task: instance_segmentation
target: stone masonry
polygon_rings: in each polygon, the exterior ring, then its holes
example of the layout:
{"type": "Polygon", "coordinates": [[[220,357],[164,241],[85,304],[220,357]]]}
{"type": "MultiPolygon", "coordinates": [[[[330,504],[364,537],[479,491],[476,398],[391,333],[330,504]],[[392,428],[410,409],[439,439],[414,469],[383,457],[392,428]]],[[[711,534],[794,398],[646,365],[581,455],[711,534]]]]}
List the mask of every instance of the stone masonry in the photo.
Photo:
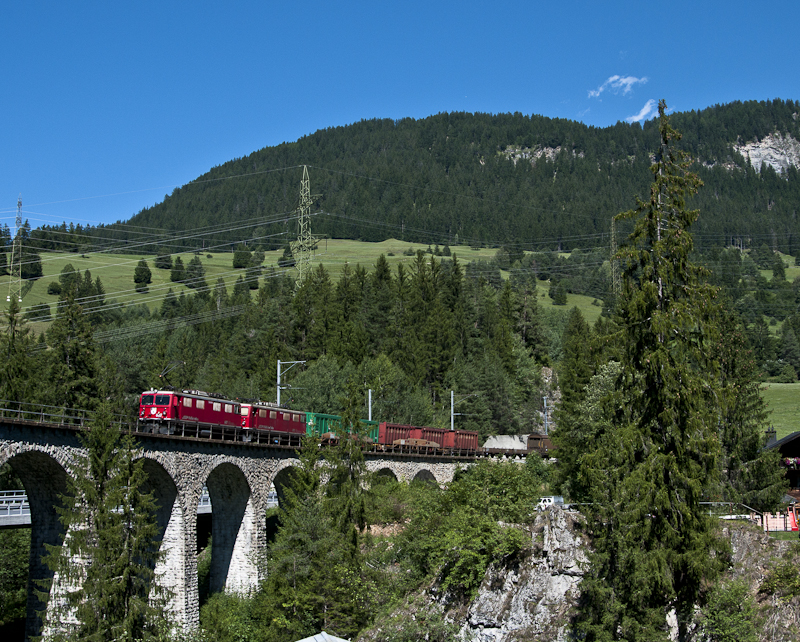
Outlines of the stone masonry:
{"type": "MultiPolygon", "coordinates": [[[[159,507],[156,518],[161,534],[161,551],[165,554],[155,569],[162,582],[172,593],[171,608],[176,622],[186,629],[196,627],[199,617],[197,570],[197,510],[203,486],[208,487],[212,508],[212,554],[210,589],[245,593],[255,589],[265,572],[267,498],[272,483],[279,489],[286,478],[285,469],[299,462],[293,450],[217,441],[193,440],[139,435],[139,440],[148,476],[148,490],[153,492],[159,507]]],[[[46,545],[62,545],[65,535],[57,517],[55,508],[73,470],[80,447],[77,432],[70,428],[0,419],[0,465],[8,463],[22,480],[30,502],[32,535],[30,556],[26,634],[28,638],[40,634],[41,624],[38,614],[47,606],[36,597],[37,580],[52,579],[52,574],[41,561],[46,545]]],[[[450,483],[457,469],[470,463],[423,457],[367,454],[367,468],[373,472],[391,476],[400,481],[427,480],[442,484],[450,483]]]]}

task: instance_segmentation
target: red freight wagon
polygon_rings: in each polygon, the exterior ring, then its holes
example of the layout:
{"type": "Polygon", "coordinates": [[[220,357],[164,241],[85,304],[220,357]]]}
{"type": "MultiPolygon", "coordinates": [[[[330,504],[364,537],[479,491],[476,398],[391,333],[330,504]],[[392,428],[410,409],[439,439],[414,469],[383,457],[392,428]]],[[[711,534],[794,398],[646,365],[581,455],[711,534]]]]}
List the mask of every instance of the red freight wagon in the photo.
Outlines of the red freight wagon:
{"type": "Polygon", "coordinates": [[[242,428],[253,430],[272,431],[276,433],[302,436],[306,434],[306,413],[282,408],[277,405],[257,402],[241,403],[242,428]]]}
{"type": "Polygon", "coordinates": [[[443,429],[430,427],[419,427],[420,433],[421,433],[420,438],[431,443],[434,443],[441,447],[445,438],[445,432],[450,432],[443,429]]]}
{"type": "Polygon", "coordinates": [[[231,400],[196,390],[186,391],[161,391],[151,390],[141,394],[139,420],[145,422],[150,422],[168,425],[177,421],[202,423],[236,427],[241,425],[240,404],[231,400]]]}
{"type": "Polygon", "coordinates": [[[443,448],[450,450],[455,450],[478,451],[479,436],[478,432],[470,431],[455,430],[453,431],[445,431],[443,448]]]}
{"type": "Polygon", "coordinates": [[[417,427],[408,425],[394,424],[386,422],[379,423],[378,444],[392,446],[396,440],[421,439],[421,430],[417,427]]]}

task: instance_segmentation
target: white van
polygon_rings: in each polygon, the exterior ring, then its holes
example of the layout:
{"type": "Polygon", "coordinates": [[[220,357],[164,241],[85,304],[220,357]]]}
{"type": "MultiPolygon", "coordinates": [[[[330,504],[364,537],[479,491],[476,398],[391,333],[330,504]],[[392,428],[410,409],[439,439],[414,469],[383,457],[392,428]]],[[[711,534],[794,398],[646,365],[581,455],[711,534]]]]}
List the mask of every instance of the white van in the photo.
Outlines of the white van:
{"type": "Polygon", "coordinates": [[[563,496],[544,496],[540,498],[535,510],[539,511],[543,510],[551,506],[556,506],[560,508],[565,508],[563,496]]]}

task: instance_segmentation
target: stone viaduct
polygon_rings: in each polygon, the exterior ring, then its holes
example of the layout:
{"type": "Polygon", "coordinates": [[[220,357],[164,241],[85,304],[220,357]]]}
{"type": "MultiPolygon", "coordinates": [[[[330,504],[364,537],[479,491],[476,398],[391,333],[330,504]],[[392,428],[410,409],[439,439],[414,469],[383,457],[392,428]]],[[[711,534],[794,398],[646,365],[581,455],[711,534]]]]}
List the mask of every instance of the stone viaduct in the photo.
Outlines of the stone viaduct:
{"type": "MultiPolygon", "coordinates": [[[[210,590],[244,592],[254,589],[265,574],[267,496],[272,484],[279,490],[288,478],[288,468],[299,463],[295,450],[272,446],[138,434],[150,487],[158,503],[157,522],[160,528],[163,559],[155,569],[172,593],[171,608],[175,621],[185,628],[196,627],[199,617],[197,562],[197,509],[203,486],[207,486],[212,506],[212,551],[210,590]]],[[[38,615],[46,606],[36,595],[37,581],[52,578],[52,574],[42,561],[46,545],[62,545],[65,535],[59,522],[55,508],[73,470],[80,447],[77,428],[0,418],[0,465],[9,464],[22,481],[30,504],[32,529],[29,569],[26,637],[39,635],[41,624],[38,615]]],[[[405,481],[423,479],[445,484],[451,481],[456,470],[469,464],[469,460],[367,453],[367,465],[371,471],[405,481]]]]}

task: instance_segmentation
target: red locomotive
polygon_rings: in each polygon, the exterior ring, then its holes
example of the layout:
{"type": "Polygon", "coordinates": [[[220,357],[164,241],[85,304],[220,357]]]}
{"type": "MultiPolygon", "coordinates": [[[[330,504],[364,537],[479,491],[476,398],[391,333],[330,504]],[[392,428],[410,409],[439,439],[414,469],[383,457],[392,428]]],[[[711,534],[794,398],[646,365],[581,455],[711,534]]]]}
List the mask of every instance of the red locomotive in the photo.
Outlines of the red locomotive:
{"type": "Polygon", "coordinates": [[[140,422],[151,425],[151,432],[172,433],[175,422],[189,422],[223,426],[238,427],[242,423],[240,406],[238,402],[216,395],[197,390],[176,391],[172,390],[151,390],[141,394],[139,418],[140,422]]]}

